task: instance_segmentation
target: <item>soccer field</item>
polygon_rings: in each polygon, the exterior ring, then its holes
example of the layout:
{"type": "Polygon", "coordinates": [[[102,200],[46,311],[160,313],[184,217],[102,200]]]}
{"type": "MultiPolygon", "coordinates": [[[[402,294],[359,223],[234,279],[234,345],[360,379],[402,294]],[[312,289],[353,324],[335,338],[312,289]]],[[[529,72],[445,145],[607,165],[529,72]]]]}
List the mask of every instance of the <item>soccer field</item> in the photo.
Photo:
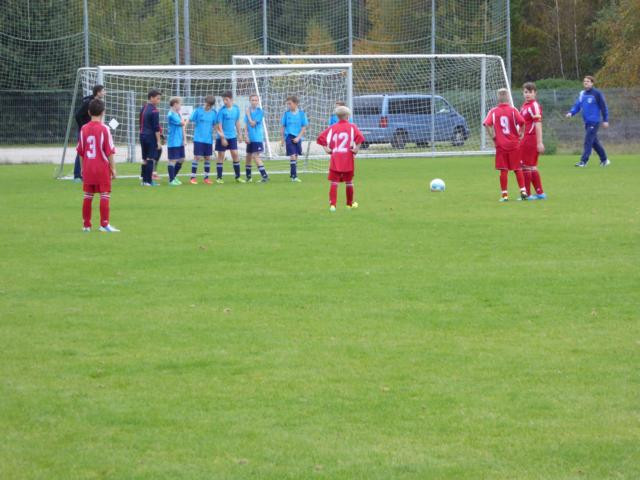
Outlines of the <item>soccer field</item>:
{"type": "MultiPolygon", "coordinates": [[[[96,232],[98,200],[94,200],[94,232],[81,233],[81,185],[52,179],[52,166],[0,166],[1,270],[0,279],[0,477],[4,479],[457,479],[634,479],[640,477],[640,214],[638,157],[615,157],[609,169],[599,169],[595,158],[585,170],[572,167],[577,157],[557,156],[542,158],[541,174],[548,201],[499,203],[498,177],[491,157],[420,159],[360,160],[355,177],[357,210],[347,212],[341,185],[337,213],[329,214],[325,175],[305,175],[300,185],[276,175],[270,184],[189,185],[142,189],[134,179],[114,181],[111,222],[123,231],[116,235],[96,232]],[[428,193],[428,182],[438,176],[447,182],[445,194],[428,193]]],[[[139,171],[139,166],[120,166],[120,173],[139,171]]],[[[513,175],[509,177],[512,200],[517,191],[513,175]]]]}

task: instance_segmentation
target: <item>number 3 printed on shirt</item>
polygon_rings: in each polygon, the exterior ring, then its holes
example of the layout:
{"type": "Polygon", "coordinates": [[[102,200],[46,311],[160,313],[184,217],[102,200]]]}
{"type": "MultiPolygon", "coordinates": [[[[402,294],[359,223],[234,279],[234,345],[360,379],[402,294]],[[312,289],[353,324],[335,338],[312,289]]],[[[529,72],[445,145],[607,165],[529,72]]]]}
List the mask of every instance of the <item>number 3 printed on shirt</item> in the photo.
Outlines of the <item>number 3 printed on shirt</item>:
{"type": "Polygon", "coordinates": [[[87,152],[87,158],[93,159],[96,158],[96,140],[95,136],[91,135],[87,137],[87,142],[89,146],[89,148],[87,152]]]}
{"type": "Polygon", "coordinates": [[[502,132],[506,135],[510,134],[509,122],[509,118],[505,116],[501,116],[500,119],[500,124],[502,128],[502,132]]]}

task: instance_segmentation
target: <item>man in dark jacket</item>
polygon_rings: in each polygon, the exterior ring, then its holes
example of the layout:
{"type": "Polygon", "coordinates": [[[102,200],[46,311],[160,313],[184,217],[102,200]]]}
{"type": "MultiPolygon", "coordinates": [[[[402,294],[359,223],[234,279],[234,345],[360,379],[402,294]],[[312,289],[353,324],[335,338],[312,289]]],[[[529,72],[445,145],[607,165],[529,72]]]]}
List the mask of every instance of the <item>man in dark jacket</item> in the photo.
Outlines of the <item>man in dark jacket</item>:
{"type": "MultiPolygon", "coordinates": [[[[93,86],[92,95],[84,97],[80,107],[75,114],[75,118],[78,128],[78,135],[82,127],[92,119],[88,111],[90,102],[96,98],[104,101],[106,93],[105,87],[102,85],[93,86]]],[[[81,162],[79,156],[76,155],[74,169],[74,182],[82,182],[81,162]]]]}

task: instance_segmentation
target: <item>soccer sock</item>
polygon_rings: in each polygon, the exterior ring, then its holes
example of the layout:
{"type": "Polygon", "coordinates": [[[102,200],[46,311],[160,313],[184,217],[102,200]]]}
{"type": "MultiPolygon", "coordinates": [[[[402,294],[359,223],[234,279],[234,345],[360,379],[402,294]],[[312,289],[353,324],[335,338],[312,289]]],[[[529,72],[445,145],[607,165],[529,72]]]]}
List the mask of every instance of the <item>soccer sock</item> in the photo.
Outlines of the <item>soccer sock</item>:
{"type": "Polygon", "coordinates": [[[292,178],[296,178],[297,176],[297,160],[290,160],[290,177],[292,178]]]}
{"type": "Polygon", "coordinates": [[[353,204],[354,190],[354,188],[353,183],[348,182],[350,183],[346,183],[346,195],[347,205],[350,206],[353,204]]]}
{"type": "Polygon", "coordinates": [[[177,176],[182,168],[183,162],[177,162],[175,166],[175,176],[177,176]]]}
{"type": "Polygon", "coordinates": [[[240,176],[240,163],[238,162],[233,162],[233,168],[234,170],[235,178],[239,178],[240,176]]]}
{"type": "Polygon", "coordinates": [[[173,180],[175,177],[175,166],[170,163],[169,162],[167,169],[168,167],[169,182],[173,181],[173,180]]]}
{"type": "Polygon", "coordinates": [[[330,205],[335,206],[337,202],[337,198],[338,184],[337,182],[331,182],[330,190],[329,195],[330,205]]]}
{"type": "Polygon", "coordinates": [[[85,193],[84,195],[82,211],[83,219],[83,226],[90,228],[91,224],[92,206],[93,194],[89,193],[85,193]]]}
{"type": "Polygon", "coordinates": [[[193,161],[191,167],[191,174],[192,178],[195,178],[197,173],[198,166],[198,162],[197,161],[193,161]]]}
{"type": "Polygon", "coordinates": [[[508,170],[502,169],[504,170],[500,170],[500,184],[502,195],[504,196],[508,195],[508,170]]]}
{"type": "Polygon", "coordinates": [[[528,195],[530,195],[530,187],[532,179],[532,173],[534,173],[530,170],[523,170],[523,174],[525,186],[527,194],[528,195]]]}
{"type": "Polygon", "coordinates": [[[210,161],[205,161],[204,165],[205,179],[207,179],[209,178],[210,170],[210,161]]]}
{"type": "Polygon", "coordinates": [[[522,171],[523,170],[516,170],[514,171],[517,181],[518,185],[521,191],[524,192],[526,191],[524,183],[524,177],[522,171]]]}
{"type": "Polygon", "coordinates": [[[100,220],[101,226],[106,227],[109,223],[109,211],[110,195],[107,193],[101,193],[100,198],[100,220]]]}
{"type": "Polygon", "coordinates": [[[218,179],[222,179],[223,171],[223,164],[221,163],[217,163],[216,166],[217,173],[217,177],[218,179]]]}
{"type": "Polygon", "coordinates": [[[260,165],[259,164],[258,169],[262,178],[267,178],[268,176],[268,175],[264,166],[265,165],[260,165]]]}
{"type": "Polygon", "coordinates": [[[533,170],[531,173],[533,183],[535,190],[537,194],[541,194],[544,192],[543,191],[540,174],[539,174],[538,170],[533,170]]]}
{"type": "Polygon", "coordinates": [[[246,171],[246,175],[247,179],[250,179],[252,175],[252,166],[250,165],[246,165],[245,169],[246,171]]]}

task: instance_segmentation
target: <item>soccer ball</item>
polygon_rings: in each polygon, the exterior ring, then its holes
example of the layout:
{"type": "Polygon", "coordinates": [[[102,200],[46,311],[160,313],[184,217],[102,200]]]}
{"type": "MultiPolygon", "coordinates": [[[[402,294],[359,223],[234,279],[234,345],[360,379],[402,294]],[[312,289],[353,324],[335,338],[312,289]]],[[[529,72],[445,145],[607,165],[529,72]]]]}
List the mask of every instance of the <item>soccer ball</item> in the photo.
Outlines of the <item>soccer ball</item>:
{"type": "Polygon", "coordinates": [[[442,179],[436,178],[437,179],[433,179],[430,183],[430,188],[431,192],[441,192],[445,191],[445,183],[442,179]]]}

